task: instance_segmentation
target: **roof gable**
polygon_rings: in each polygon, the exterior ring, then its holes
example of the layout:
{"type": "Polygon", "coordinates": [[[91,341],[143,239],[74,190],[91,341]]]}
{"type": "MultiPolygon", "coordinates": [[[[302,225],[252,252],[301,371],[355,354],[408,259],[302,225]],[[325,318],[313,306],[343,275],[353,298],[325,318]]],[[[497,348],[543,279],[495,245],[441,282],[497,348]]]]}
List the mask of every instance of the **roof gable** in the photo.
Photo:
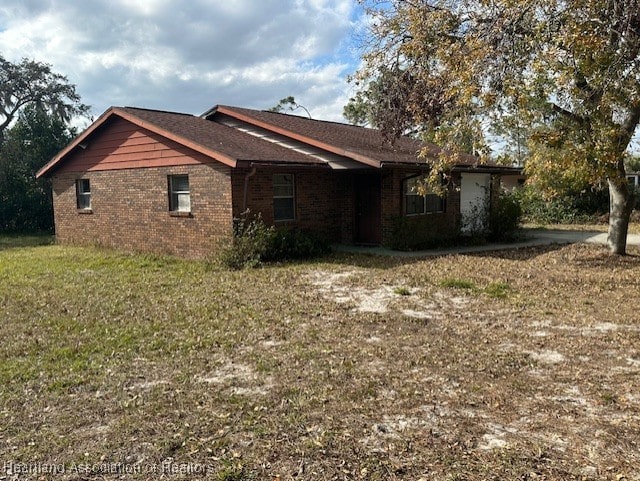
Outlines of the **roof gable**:
{"type": "Polygon", "coordinates": [[[121,118],[137,126],[164,137],[192,150],[231,167],[238,167],[245,163],[256,162],[298,164],[323,164],[322,161],[309,156],[254,137],[235,129],[188,114],[126,107],[111,107],[83,132],[37,172],[36,177],[49,176],[76,151],[84,148],[93,137],[114,118],[121,118]]]}
{"type": "Polygon", "coordinates": [[[158,134],[131,122],[119,116],[114,115],[109,118],[86,139],[79,148],[74,149],[65,156],[64,161],[55,166],[55,172],[60,173],[131,169],[214,163],[219,163],[210,157],[194,150],[165,136],[158,134]]]}

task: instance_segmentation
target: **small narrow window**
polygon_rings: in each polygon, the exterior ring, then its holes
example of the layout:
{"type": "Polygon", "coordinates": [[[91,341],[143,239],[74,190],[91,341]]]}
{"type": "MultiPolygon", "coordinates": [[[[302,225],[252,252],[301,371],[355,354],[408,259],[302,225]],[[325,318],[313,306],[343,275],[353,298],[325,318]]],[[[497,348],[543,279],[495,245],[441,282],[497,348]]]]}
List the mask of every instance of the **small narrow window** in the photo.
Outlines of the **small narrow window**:
{"type": "Polygon", "coordinates": [[[191,212],[189,181],[188,175],[171,175],[168,177],[169,189],[169,210],[172,212],[191,212]]]}
{"type": "Polygon", "coordinates": [[[274,174],[273,179],[273,193],[274,219],[276,221],[295,220],[295,199],[294,176],[293,174],[274,174]]]}
{"type": "Polygon", "coordinates": [[[83,210],[91,210],[91,198],[90,179],[77,179],[76,182],[76,190],[77,208],[83,210]]]}
{"type": "Polygon", "coordinates": [[[419,194],[417,190],[418,184],[418,177],[412,177],[404,181],[405,214],[410,215],[423,214],[425,207],[425,198],[419,194]]]}
{"type": "Polygon", "coordinates": [[[424,195],[419,194],[419,175],[405,179],[403,184],[404,211],[405,215],[417,215],[431,213],[439,213],[444,211],[444,199],[434,193],[427,193],[424,195]]]}

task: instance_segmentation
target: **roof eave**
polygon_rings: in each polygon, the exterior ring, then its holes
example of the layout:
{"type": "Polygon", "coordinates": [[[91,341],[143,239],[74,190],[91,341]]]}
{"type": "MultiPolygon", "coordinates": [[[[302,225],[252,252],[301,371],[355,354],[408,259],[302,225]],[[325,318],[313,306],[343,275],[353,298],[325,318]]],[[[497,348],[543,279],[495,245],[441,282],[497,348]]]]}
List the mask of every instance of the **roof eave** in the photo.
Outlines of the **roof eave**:
{"type": "Polygon", "coordinates": [[[382,168],[405,167],[412,167],[427,168],[427,169],[431,167],[427,161],[422,161],[418,160],[416,161],[384,161],[380,163],[382,168]]]}
{"type": "Polygon", "coordinates": [[[319,162],[315,163],[295,162],[277,161],[279,160],[270,161],[260,160],[248,161],[239,161],[238,166],[246,168],[251,167],[262,167],[285,168],[301,168],[324,169],[330,169],[329,163],[319,162]]]}
{"type": "MultiPolygon", "coordinates": [[[[453,172],[466,172],[489,173],[495,173],[519,175],[522,174],[523,168],[519,167],[497,165],[483,164],[479,163],[477,164],[456,164],[449,169],[453,172]]],[[[426,161],[418,162],[404,161],[386,161],[381,163],[382,168],[405,167],[413,167],[417,168],[430,169],[431,165],[426,161]]]]}
{"type": "Polygon", "coordinates": [[[115,115],[140,127],[155,133],[216,160],[230,167],[234,168],[237,164],[237,160],[223,153],[205,147],[199,144],[142,119],[129,113],[122,109],[117,107],[110,107],[92,124],[66,147],[61,151],[36,173],[36,178],[51,175],[55,169],[64,159],[69,154],[77,147],[83,148],[81,144],[109,119],[115,115]]]}
{"type": "Polygon", "coordinates": [[[62,150],[41,168],[36,174],[37,179],[50,175],[55,168],[63,158],[77,147],[82,145],[85,140],[96,130],[105,123],[107,119],[111,117],[115,108],[110,106],[100,117],[72,141],[62,150]]]}
{"type": "Polygon", "coordinates": [[[202,118],[207,118],[216,113],[221,113],[281,135],[291,138],[300,142],[320,148],[329,152],[349,158],[375,168],[380,168],[382,164],[381,161],[341,148],[283,128],[274,125],[237,112],[232,109],[219,105],[202,114],[202,118]]]}
{"type": "Polygon", "coordinates": [[[450,170],[460,172],[468,172],[489,173],[493,173],[512,174],[517,175],[522,174],[523,169],[520,167],[505,166],[501,165],[477,164],[470,165],[468,164],[458,164],[454,166],[450,170]]]}

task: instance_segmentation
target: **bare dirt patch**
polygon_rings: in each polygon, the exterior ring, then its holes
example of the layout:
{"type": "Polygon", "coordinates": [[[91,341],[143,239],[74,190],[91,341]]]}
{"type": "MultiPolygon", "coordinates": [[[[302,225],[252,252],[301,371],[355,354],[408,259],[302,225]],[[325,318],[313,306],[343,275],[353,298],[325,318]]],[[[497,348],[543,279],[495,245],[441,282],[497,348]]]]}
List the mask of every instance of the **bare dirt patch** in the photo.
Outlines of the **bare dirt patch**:
{"type": "Polygon", "coordinates": [[[358,277],[366,277],[365,271],[359,270],[350,270],[345,272],[333,273],[328,271],[316,270],[309,275],[310,282],[323,296],[340,304],[345,304],[355,311],[363,313],[374,313],[383,314],[390,311],[399,312],[408,317],[419,319],[430,319],[450,309],[462,309],[470,302],[468,298],[457,296],[447,292],[426,293],[424,289],[416,287],[405,287],[406,279],[395,285],[381,285],[374,287],[361,286],[358,282],[358,277]]]}
{"type": "Polygon", "coordinates": [[[215,371],[194,377],[196,382],[214,385],[216,389],[226,389],[233,394],[247,396],[252,396],[267,395],[271,385],[271,380],[269,377],[261,376],[251,367],[247,365],[229,362],[216,367],[215,371]]]}

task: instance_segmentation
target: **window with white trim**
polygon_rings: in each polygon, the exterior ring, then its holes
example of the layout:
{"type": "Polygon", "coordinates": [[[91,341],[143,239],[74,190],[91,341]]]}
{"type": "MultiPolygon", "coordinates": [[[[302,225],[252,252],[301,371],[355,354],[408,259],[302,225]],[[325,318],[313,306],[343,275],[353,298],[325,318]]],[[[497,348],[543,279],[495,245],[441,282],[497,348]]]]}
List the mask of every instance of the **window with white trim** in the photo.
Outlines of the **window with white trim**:
{"type": "Polygon", "coordinates": [[[278,221],[295,220],[295,189],[294,174],[273,174],[273,195],[274,217],[274,221],[278,221]]]}
{"type": "Polygon", "coordinates": [[[403,184],[403,189],[404,211],[405,215],[416,215],[432,213],[439,213],[444,212],[444,199],[434,193],[427,193],[424,195],[419,194],[420,176],[414,176],[404,179],[403,184]]]}
{"type": "Polygon", "coordinates": [[[191,212],[190,196],[189,179],[188,175],[168,175],[169,193],[169,210],[172,212],[191,212]]]}
{"type": "Polygon", "coordinates": [[[91,194],[90,179],[76,179],[76,190],[77,208],[83,210],[91,210],[91,194]]]}

